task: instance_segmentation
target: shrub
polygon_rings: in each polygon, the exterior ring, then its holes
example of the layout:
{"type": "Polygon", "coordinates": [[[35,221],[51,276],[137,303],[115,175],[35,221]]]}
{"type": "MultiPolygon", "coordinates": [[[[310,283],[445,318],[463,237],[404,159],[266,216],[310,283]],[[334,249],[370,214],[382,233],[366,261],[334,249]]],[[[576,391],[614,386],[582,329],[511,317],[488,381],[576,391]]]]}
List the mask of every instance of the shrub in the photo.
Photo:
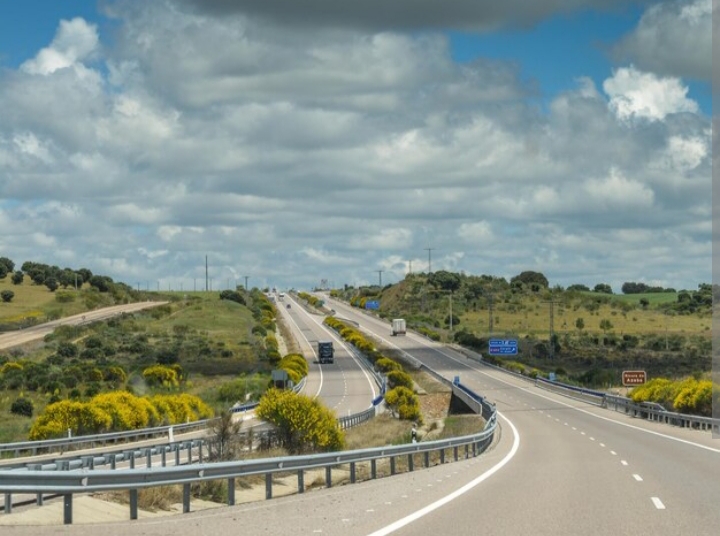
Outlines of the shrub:
{"type": "Polygon", "coordinates": [[[306,396],[289,391],[274,389],[269,389],[261,399],[255,414],[262,419],[272,423],[277,427],[283,446],[293,453],[299,453],[313,450],[318,451],[333,451],[342,450],[345,444],[344,433],[339,427],[335,415],[318,401],[306,396]]]}
{"type": "Polygon", "coordinates": [[[34,406],[31,400],[23,397],[19,397],[12,403],[11,408],[11,413],[18,415],[29,417],[32,417],[34,410],[34,406]]]}
{"type": "Polygon", "coordinates": [[[391,390],[397,387],[404,387],[412,391],[414,382],[410,376],[405,372],[401,370],[394,370],[387,373],[388,386],[391,390]]]}
{"type": "Polygon", "coordinates": [[[386,373],[397,370],[402,370],[402,366],[398,363],[386,357],[381,357],[375,361],[374,365],[376,370],[382,373],[386,373]]]}
{"type": "Polygon", "coordinates": [[[154,365],[143,370],[142,375],[148,385],[155,386],[160,386],[168,388],[178,387],[179,381],[177,373],[175,369],[162,365],[154,365]]]}
{"type": "Polygon", "coordinates": [[[3,290],[0,294],[0,298],[1,298],[3,302],[7,303],[11,302],[15,295],[13,291],[9,290],[3,290]]]}
{"type": "Polygon", "coordinates": [[[400,419],[419,421],[421,417],[418,397],[413,391],[403,386],[399,386],[388,391],[385,395],[385,403],[390,408],[393,413],[398,415],[400,419]]]}

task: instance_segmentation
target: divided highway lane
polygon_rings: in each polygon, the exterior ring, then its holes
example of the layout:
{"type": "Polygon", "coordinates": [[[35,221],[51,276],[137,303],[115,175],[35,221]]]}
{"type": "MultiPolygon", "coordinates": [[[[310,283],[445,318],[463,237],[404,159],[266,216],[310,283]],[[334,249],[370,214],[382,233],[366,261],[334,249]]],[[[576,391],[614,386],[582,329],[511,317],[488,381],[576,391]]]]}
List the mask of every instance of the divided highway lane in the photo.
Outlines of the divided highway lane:
{"type": "Polygon", "coordinates": [[[336,412],[339,417],[364,411],[370,407],[372,399],[378,395],[379,390],[372,376],[353,354],[348,347],[336,333],[323,325],[324,316],[309,312],[299,303],[287,294],[278,307],[295,333],[305,356],[310,360],[310,369],[304,392],[310,397],[320,397],[326,406],[336,412]],[[335,348],[335,363],[320,365],[317,361],[316,351],[318,340],[332,340],[335,348]],[[292,306],[289,310],[283,305],[291,302],[292,306]]]}
{"type": "MultiPolygon", "coordinates": [[[[483,534],[640,534],[675,535],[679,534],[714,535],[720,532],[720,445],[708,432],[679,429],[628,417],[543,390],[530,383],[474,362],[453,351],[410,334],[405,337],[388,337],[392,343],[448,377],[459,375],[466,385],[497,403],[498,410],[516,426],[520,437],[520,446],[516,457],[491,485],[474,490],[424,519],[422,533],[412,524],[397,534],[443,533],[451,522],[461,535],[481,526],[483,534]]],[[[337,304],[336,309],[382,337],[389,331],[387,324],[337,304]]],[[[509,432],[507,425],[501,420],[504,435],[509,432]]]]}

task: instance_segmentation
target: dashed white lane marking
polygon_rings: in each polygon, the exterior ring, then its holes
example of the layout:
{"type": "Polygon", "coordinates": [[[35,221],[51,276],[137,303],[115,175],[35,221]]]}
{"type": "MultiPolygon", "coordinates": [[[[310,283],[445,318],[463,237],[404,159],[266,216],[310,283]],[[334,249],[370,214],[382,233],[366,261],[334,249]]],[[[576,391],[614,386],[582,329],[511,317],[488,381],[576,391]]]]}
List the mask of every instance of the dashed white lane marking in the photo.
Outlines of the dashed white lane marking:
{"type": "Polygon", "coordinates": [[[658,510],[663,510],[666,508],[662,501],[657,497],[651,497],[651,499],[653,503],[658,510]]]}
{"type": "Polygon", "coordinates": [[[368,509],[367,508],[366,513],[370,513],[374,512],[374,509],[368,509]]]}
{"type": "Polygon", "coordinates": [[[591,436],[591,437],[588,438],[592,441],[595,441],[595,438],[591,436]]]}
{"type": "Polygon", "coordinates": [[[618,454],[614,451],[612,450],[610,451],[611,455],[615,456],[618,454]]]}
{"type": "Polygon", "coordinates": [[[604,448],[605,446],[605,444],[604,443],[600,443],[599,446],[604,448]]]}
{"type": "Polygon", "coordinates": [[[628,466],[628,462],[624,460],[621,460],[621,464],[624,466],[628,466]]]}
{"type": "Polygon", "coordinates": [[[639,482],[643,481],[642,477],[638,474],[634,474],[632,475],[635,480],[639,482]]]}
{"type": "Polygon", "coordinates": [[[582,430],[581,435],[585,436],[587,434],[583,431],[582,430]]]}

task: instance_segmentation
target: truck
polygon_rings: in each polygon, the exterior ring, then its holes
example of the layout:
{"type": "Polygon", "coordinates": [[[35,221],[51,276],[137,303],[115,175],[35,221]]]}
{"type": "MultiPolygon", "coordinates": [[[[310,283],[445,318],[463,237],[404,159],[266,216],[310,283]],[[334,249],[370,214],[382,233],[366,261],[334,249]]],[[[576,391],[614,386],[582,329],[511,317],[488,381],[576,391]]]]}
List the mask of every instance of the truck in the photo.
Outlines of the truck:
{"type": "Polygon", "coordinates": [[[406,335],[406,323],[404,319],[399,318],[392,320],[392,336],[401,335],[406,335]]]}
{"type": "Polygon", "coordinates": [[[318,362],[321,364],[330,363],[334,363],[334,350],[332,341],[318,341],[318,362]]]}

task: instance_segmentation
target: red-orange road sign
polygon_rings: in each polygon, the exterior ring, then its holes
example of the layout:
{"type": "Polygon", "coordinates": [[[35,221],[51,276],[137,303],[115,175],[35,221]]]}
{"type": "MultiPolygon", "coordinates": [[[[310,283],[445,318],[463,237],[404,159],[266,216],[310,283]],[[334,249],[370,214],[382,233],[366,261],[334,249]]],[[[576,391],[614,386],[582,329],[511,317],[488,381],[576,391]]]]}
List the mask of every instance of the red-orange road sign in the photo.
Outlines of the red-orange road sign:
{"type": "Polygon", "coordinates": [[[622,372],[622,380],[623,386],[630,386],[641,385],[645,383],[647,379],[646,371],[642,370],[628,370],[622,372]]]}

